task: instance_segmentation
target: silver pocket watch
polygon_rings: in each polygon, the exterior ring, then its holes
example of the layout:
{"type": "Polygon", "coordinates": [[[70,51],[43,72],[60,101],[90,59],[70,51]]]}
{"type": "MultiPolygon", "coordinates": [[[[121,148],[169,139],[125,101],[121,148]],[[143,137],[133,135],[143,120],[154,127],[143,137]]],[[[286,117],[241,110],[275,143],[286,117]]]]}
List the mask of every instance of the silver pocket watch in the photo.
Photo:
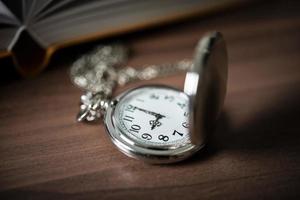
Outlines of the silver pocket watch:
{"type": "Polygon", "coordinates": [[[72,66],[70,72],[72,82],[87,92],[81,96],[80,112],[77,117],[78,121],[93,121],[102,118],[109,136],[118,149],[128,156],[151,163],[171,163],[184,160],[203,148],[215,122],[223,104],[226,92],[227,76],[227,54],[225,42],[220,32],[211,32],[203,37],[196,47],[194,61],[183,60],[174,64],[152,65],[139,69],[128,67],[117,69],[116,66],[121,66],[127,58],[127,49],[123,46],[118,45],[102,46],[77,60],[72,66]],[[112,98],[113,89],[117,86],[121,86],[133,81],[151,79],[172,74],[181,71],[186,71],[184,91],[164,85],[146,85],[128,90],[112,98]]]}

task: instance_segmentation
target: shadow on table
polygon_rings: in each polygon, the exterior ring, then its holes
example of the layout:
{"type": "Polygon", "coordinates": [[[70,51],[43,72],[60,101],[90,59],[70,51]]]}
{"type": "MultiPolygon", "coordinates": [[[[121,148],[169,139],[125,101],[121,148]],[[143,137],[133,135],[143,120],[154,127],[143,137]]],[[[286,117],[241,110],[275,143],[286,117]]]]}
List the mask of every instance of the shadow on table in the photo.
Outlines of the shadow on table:
{"type": "Polygon", "coordinates": [[[280,100],[276,103],[276,99],[270,99],[270,106],[258,112],[257,116],[239,128],[235,129],[231,128],[229,117],[223,116],[223,121],[220,125],[215,133],[213,140],[213,145],[216,151],[224,149],[240,151],[247,150],[251,151],[255,150],[274,149],[282,150],[287,148],[298,147],[300,138],[299,133],[300,111],[300,93],[293,89],[277,98],[280,100]]]}
{"type": "Polygon", "coordinates": [[[257,116],[256,116],[241,127],[234,128],[231,124],[231,120],[228,112],[222,112],[218,121],[218,125],[208,144],[203,150],[196,155],[185,162],[179,163],[174,165],[182,165],[205,161],[207,159],[217,153],[223,151],[231,150],[243,152],[250,151],[262,151],[265,149],[269,149],[281,150],[298,147],[300,138],[299,132],[300,114],[300,92],[298,92],[292,88],[289,92],[278,97],[278,99],[270,99],[270,103],[268,107],[263,107],[263,110],[259,110],[257,116]]]}
{"type": "Polygon", "coordinates": [[[277,100],[270,99],[271,106],[264,111],[260,111],[258,115],[253,119],[245,124],[241,127],[236,129],[231,128],[230,119],[226,115],[222,117],[220,123],[213,137],[212,144],[216,150],[228,149],[233,150],[259,150],[277,148],[286,148],[294,146],[298,146],[300,137],[299,134],[300,110],[300,93],[296,91],[292,94],[286,94],[278,103],[271,103],[271,102],[277,100]]]}

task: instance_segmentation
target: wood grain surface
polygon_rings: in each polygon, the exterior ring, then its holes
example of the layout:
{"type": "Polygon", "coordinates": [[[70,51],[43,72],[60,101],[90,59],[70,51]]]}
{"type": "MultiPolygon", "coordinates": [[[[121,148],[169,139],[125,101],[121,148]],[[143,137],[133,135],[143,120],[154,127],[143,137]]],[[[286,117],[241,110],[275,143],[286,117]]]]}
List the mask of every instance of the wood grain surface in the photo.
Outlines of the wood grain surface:
{"type": "MultiPolygon", "coordinates": [[[[300,199],[300,63],[300,6],[299,1],[266,1],[253,3],[247,6],[204,17],[191,19],[190,21],[126,35],[121,38],[133,48],[133,55],[129,61],[130,66],[140,67],[145,64],[171,62],[184,58],[192,58],[193,49],[198,39],[208,30],[218,30],[223,32],[227,42],[229,55],[229,71],[228,90],[224,109],[210,143],[206,149],[185,162],[172,165],[150,165],[127,157],[118,151],[110,141],[101,123],[93,124],[76,123],[75,116],[78,109],[78,99],[81,92],[70,83],[68,76],[68,64],[75,56],[62,52],[58,57],[60,62],[53,62],[52,67],[35,79],[27,80],[13,80],[0,84],[0,199],[173,199],[300,199]]],[[[132,84],[126,88],[149,83],[161,83],[183,88],[184,74],[166,78],[132,84]]],[[[83,52],[82,48],[77,48],[76,52],[83,52]]],[[[127,88],[118,89],[117,93],[127,88]]]]}

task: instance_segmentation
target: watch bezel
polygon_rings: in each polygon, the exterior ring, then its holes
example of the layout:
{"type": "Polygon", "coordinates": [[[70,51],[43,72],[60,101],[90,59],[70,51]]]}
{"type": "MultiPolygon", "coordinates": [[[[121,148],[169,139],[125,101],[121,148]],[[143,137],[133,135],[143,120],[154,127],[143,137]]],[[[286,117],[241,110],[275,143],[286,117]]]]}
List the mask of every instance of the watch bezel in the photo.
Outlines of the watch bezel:
{"type": "Polygon", "coordinates": [[[142,145],[127,136],[116,126],[116,122],[114,118],[115,110],[117,105],[125,96],[134,91],[140,89],[147,88],[164,88],[174,90],[184,95],[188,98],[190,97],[187,94],[180,90],[176,88],[164,85],[144,85],[131,89],[127,90],[120,94],[111,101],[111,105],[107,108],[105,117],[105,121],[106,129],[112,141],[117,147],[117,148],[128,156],[138,159],[143,160],[150,163],[167,163],[176,162],[184,159],[190,156],[196,152],[204,146],[204,144],[199,145],[195,145],[189,142],[182,145],[167,145],[163,147],[154,147],[150,145],[144,144],[142,145]]]}

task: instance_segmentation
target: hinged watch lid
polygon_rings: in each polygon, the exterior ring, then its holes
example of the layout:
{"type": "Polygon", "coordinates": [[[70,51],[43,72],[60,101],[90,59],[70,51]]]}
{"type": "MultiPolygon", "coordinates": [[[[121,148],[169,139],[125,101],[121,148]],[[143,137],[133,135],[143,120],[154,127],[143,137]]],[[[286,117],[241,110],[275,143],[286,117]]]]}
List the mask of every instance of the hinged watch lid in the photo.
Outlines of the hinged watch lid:
{"type": "Polygon", "coordinates": [[[192,144],[197,145],[203,145],[205,142],[209,133],[211,132],[217,118],[222,108],[226,92],[227,78],[227,54],[226,45],[221,33],[217,32],[211,32],[203,37],[199,42],[196,48],[194,58],[194,63],[191,69],[187,72],[184,85],[184,92],[189,95],[190,99],[189,101],[190,135],[192,144]]]}

